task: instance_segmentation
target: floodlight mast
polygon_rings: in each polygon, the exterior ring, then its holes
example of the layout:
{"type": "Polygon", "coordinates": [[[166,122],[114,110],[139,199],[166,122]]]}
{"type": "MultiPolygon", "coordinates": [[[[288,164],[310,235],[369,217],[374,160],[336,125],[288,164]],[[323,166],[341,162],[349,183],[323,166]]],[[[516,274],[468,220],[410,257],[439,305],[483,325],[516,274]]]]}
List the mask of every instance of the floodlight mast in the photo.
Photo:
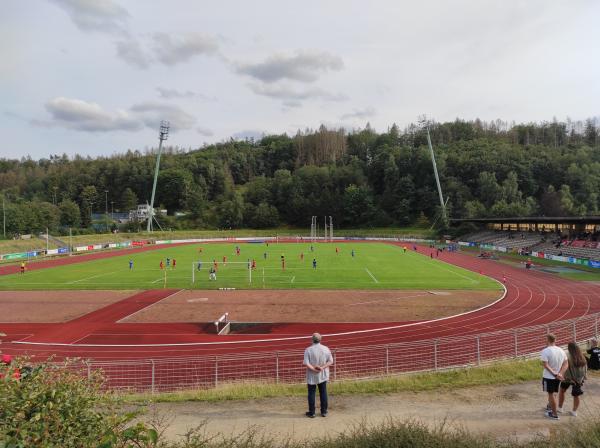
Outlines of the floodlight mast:
{"type": "Polygon", "coordinates": [[[446,205],[444,201],[441,186],[434,153],[431,141],[428,123],[425,123],[426,130],[427,134],[427,140],[432,160],[433,168],[438,191],[441,209],[442,219],[445,226],[448,224],[448,220],[446,210],[446,205]]]}
{"type": "Polygon", "coordinates": [[[164,140],[167,140],[169,131],[169,122],[165,121],[161,121],[159,133],[159,145],[155,168],[153,185],[151,197],[150,206],[148,211],[147,232],[153,232],[154,209],[154,202],[158,175],[159,171],[162,148],[162,144],[164,140]]]}

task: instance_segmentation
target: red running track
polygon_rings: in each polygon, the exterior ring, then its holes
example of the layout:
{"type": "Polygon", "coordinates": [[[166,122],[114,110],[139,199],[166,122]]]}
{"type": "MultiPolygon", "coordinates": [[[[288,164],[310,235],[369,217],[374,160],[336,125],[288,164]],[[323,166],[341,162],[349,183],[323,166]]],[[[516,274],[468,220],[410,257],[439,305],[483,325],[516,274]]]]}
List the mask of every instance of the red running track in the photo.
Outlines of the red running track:
{"type": "MultiPolygon", "coordinates": [[[[412,323],[342,324],[336,323],[276,324],[265,328],[266,334],[239,334],[222,337],[207,334],[206,324],[181,323],[147,324],[134,324],[118,323],[119,320],[178,291],[168,290],[146,291],[64,324],[3,324],[2,331],[8,335],[2,348],[6,353],[35,355],[38,359],[54,355],[59,358],[78,357],[97,360],[167,359],[229,355],[241,356],[248,353],[301,350],[309,343],[308,335],[315,331],[322,333],[328,346],[336,350],[450,338],[549,324],[554,322],[578,318],[600,312],[600,285],[571,281],[547,274],[516,267],[459,253],[442,253],[440,260],[486,275],[500,281],[506,278],[506,296],[491,306],[465,314],[432,321],[412,323]]],[[[40,268],[63,264],[65,260],[74,262],[122,254],[113,252],[79,257],[36,263],[40,268]]],[[[419,247],[418,251],[429,257],[429,248],[419,247]]]]}

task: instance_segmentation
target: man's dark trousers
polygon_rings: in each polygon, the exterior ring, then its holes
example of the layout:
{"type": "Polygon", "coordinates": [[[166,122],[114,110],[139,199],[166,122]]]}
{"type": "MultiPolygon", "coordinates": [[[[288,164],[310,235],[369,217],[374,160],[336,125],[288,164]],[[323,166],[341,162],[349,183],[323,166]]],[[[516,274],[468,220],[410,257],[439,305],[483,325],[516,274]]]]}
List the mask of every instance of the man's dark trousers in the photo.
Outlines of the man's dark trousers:
{"type": "Polygon", "coordinates": [[[328,409],[327,383],[326,381],[316,385],[312,385],[308,384],[308,397],[309,413],[315,415],[315,409],[316,389],[318,385],[320,399],[321,411],[322,414],[326,414],[328,409]]]}

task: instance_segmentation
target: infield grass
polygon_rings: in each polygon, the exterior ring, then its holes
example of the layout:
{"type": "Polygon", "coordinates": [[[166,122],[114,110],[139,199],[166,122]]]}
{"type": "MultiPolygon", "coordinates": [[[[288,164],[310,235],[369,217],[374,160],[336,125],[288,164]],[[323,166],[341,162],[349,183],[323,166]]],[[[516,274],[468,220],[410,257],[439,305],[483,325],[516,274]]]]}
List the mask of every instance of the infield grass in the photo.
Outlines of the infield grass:
{"type": "Polygon", "coordinates": [[[222,288],[255,289],[443,289],[496,290],[501,289],[498,283],[486,277],[409,250],[405,252],[401,247],[382,243],[314,243],[312,252],[310,243],[236,243],[190,244],[129,254],[125,251],[113,257],[44,269],[27,271],[24,275],[16,274],[0,277],[0,290],[75,289],[156,289],[166,287],[175,288],[217,289],[222,288]],[[214,260],[218,262],[217,281],[209,281],[209,270],[214,260]],[[248,273],[247,260],[256,260],[256,269],[248,273]],[[236,245],[240,246],[240,256],[236,255],[236,245]],[[171,259],[171,266],[166,267],[166,258],[171,259]],[[285,270],[281,262],[282,254],[285,258],[285,270]],[[129,260],[133,260],[133,269],[129,270],[129,260]],[[311,265],[314,258],[317,263],[316,269],[311,265]],[[161,259],[166,269],[159,269],[161,259]],[[176,268],[172,267],[172,259],[176,259],[176,268]],[[227,257],[227,264],[223,263],[223,257],[227,257]],[[192,270],[195,280],[192,284],[192,270]],[[202,264],[198,270],[198,260],[202,264]]]}

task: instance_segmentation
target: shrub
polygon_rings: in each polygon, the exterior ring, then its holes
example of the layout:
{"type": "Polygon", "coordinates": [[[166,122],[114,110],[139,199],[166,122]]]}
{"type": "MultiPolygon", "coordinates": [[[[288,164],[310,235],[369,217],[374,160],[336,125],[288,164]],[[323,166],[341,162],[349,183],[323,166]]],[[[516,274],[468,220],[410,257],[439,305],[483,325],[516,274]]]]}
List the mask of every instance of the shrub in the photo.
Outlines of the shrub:
{"type": "Polygon", "coordinates": [[[143,425],[127,426],[136,413],[118,413],[119,403],[115,396],[101,390],[102,380],[99,375],[88,378],[77,371],[75,362],[68,362],[60,365],[39,365],[35,367],[21,369],[21,380],[14,379],[15,365],[3,369],[0,381],[0,448],[16,447],[104,447],[145,447],[155,446],[157,435],[156,430],[147,428],[143,425]]]}

